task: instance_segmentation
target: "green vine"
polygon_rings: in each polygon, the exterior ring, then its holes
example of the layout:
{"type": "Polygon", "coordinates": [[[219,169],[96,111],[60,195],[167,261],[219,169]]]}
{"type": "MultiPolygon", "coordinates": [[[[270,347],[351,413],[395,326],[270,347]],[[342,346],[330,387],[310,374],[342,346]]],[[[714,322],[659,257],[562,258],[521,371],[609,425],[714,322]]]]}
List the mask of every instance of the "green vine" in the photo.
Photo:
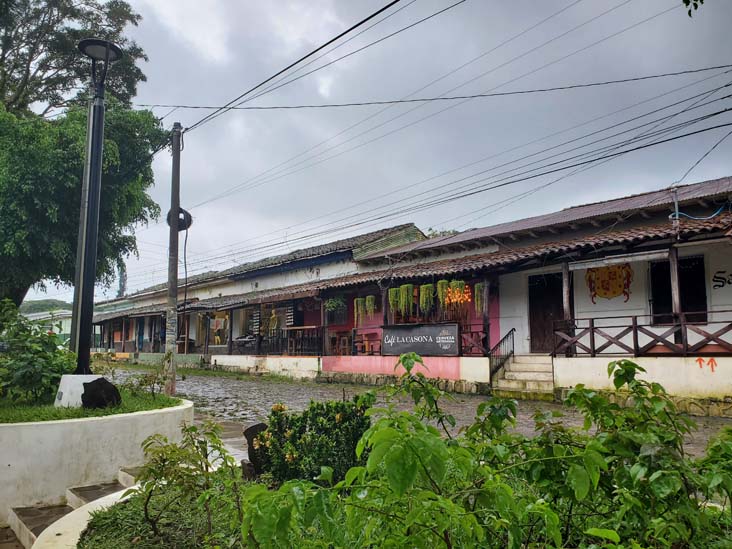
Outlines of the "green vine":
{"type": "Polygon", "coordinates": [[[354,325],[359,326],[363,323],[366,313],[366,299],[361,297],[354,299],[354,325]]]}
{"type": "Polygon", "coordinates": [[[389,288],[388,293],[388,298],[390,310],[393,312],[397,311],[399,307],[399,303],[400,289],[398,288],[389,288]]]}
{"type": "Polygon", "coordinates": [[[434,284],[425,284],[420,286],[419,303],[420,309],[423,313],[427,314],[433,309],[434,303],[434,284]]]}
{"type": "Polygon", "coordinates": [[[482,314],[484,311],[483,294],[485,287],[485,283],[479,282],[474,285],[474,298],[475,312],[478,314],[482,314]]]}
{"type": "Polygon", "coordinates": [[[404,284],[399,287],[399,312],[403,315],[407,316],[411,316],[413,309],[413,300],[414,284],[404,284]]]}
{"type": "Polygon", "coordinates": [[[439,303],[441,309],[445,309],[445,303],[447,294],[447,290],[449,286],[449,282],[446,280],[439,280],[436,285],[437,289],[437,295],[439,303]]]}
{"type": "Polygon", "coordinates": [[[376,311],[376,295],[368,295],[365,299],[365,307],[366,313],[369,319],[372,319],[376,311]]]}
{"type": "Polygon", "coordinates": [[[324,309],[329,312],[339,311],[346,308],[346,303],[343,297],[338,296],[325,300],[324,305],[324,309]]]}
{"type": "Polygon", "coordinates": [[[465,282],[461,280],[451,280],[449,284],[449,287],[454,291],[458,291],[463,292],[465,288],[465,282]]]}

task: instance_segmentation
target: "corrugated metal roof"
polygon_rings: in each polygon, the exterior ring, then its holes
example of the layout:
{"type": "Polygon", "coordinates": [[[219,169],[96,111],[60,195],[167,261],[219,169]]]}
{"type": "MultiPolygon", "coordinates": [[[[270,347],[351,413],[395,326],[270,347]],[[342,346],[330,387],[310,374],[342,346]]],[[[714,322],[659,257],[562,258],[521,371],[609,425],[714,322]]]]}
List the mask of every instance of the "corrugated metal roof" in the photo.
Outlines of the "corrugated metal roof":
{"type": "MultiPolygon", "coordinates": [[[[471,229],[449,237],[441,237],[397,247],[389,250],[368,255],[363,259],[368,259],[406,253],[411,251],[447,247],[460,243],[488,238],[495,238],[502,235],[560,225],[621,213],[627,213],[656,208],[673,204],[673,193],[668,187],[660,190],[643,193],[605,201],[566,208],[560,211],[509,222],[483,228],[471,229]]],[[[732,193],[732,176],[704,182],[674,187],[681,203],[732,193]]]]}

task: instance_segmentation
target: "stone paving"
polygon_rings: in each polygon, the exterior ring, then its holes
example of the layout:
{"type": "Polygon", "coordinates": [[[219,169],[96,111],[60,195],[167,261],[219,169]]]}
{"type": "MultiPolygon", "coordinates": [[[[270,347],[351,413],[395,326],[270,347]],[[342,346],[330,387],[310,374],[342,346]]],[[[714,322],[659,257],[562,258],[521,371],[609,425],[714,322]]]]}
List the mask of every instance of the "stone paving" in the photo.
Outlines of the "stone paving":
{"type": "MultiPolygon", "coordinates": [[[[186,380],[179,379],[177,383],[179,393],[194,401],[198,419],[208,415],[224,425],[227,446],[244,448],[245,443],[241,433],[241,427],[248,423],[265,420],[273,404],[282,402],[291,410],[298,411],[304,409],[311,400],[317,401],[350,398],[355,394],[377,388],[364,386],[319,383],[303,381],[285,381],[278,379],[251,377],[240,379],[230,377],[198,376],[186,374],[186,380]]],[[[516,430],[526,435],[534,434],[534,422],[532,417],[535,411],[558,411],[564,414],[563,422],[570,426],[580,426],[583,420],[578,413],[559,404],[535,401],[519,401],[516,430]]],[[[687,439],[686,448],[691,455],[699,455],[703,453],[708,440],[726,426],[732,427],[732,419],[697,417],[698,431],[687,439]]],[[[453,394],[442,403],[444,408],[456,418],[457,428],[472,423],[477,405],[488,397],[478,395],[453,394]]],[[[410,409],[410,403],[404,400],[398,404],[404,409],[410,409]]]]}
{"type": "Polygon", "coordinates": [[[0,549],[23,549],[23,547],[17,539],[15,535],[9,527],[0,527],[0,549]]]}

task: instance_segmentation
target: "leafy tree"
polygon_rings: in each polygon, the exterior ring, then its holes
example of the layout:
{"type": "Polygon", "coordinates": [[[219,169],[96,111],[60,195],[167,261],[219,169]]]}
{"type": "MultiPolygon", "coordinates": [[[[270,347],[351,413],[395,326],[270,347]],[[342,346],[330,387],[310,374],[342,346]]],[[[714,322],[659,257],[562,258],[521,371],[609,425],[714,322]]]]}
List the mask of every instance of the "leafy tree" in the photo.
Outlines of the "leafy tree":
{"type": "Polygon", "coordinates": [[[24,301],[19,308],[21,313],[26,314],[56,310],[71,310],[72,306],[71,304],[61,300],[53,299],[39,299],[41,300],[24,301]]]}
{"type": "Polygon", "coordinates": [[[454,235],[459,233],[454,229],[448,229],[440,230],[430,227],[427,229],[426,236],[429,238],[445,237],[454,235]]]}
{"type": "Polygon", "coordinates": [[[89,76],[89,60],[80,54],[75,47],[81,38],[95,37],[113,41],[123,49],[125,56],[115,64],[108,74],[107,87],[110,95],[127,105],[135,94],[138,83],[146,78],[135,62],[148,59],[142,49],[133,41],[123,35],[126,25],[137,25],[141,18],[124,0],[111,0],[104,2],[97,0],[0,0],[0,99],[8,112],[25,113],[33,103],[42,105],[45,113],[52,109],[67,106],[80,96],[84,97],[89,76]]]}
{"type": "Polygon", "coordinates": [[[688,13],[689,17],[692,17],[692,13],[698,9],[704,2],[704,0],[683,0],[684,5],[688,8],[688,13]]]}
{"type": "MultiPolygon", "coordinates": [[[[70,284],[74,278],[82,175],[84,162],[87,115],[84,109],[72,109],[64,116],[50,122],[37,117],[20,118],[0,109],[0,265],[0,299],[9,298],[18,305],[31,286],[44,280],[70,284]]],[[[130,225],[148,221],[159,214],[159,208],[146,193],[154,181],[150,160],[152,152],[167,142],[167,134],[150,111],[130,111],[112,103],[106,119],[99,234],[97,277],[105,283],[111,282],[119,258],[136,252],[136,238],[124,232],[130,225]]]]}

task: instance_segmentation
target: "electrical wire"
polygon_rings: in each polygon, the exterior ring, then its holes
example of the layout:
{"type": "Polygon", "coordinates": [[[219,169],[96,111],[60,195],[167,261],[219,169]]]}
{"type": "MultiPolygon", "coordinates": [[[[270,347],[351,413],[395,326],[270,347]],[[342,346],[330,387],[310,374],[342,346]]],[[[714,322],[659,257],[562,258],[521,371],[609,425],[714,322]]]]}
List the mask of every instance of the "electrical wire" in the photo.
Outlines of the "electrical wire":
{"type": "MultiPolygon", "coordinates": [[[[281,179],[323,163],[392,135],[402,130],[470,101],[470,99],[459,101],[435,112],[388,131],[366,141],[326,157],[314,160],[319,156],[354,140],[410,113],[424,105],[420,104],[404,112],[343,141],[316,154],[311,158],[302,160],[265,179],[257,181],[258,177],[253,178],[194,205],[192,209],[230,195],[234,192],[248,190],[281,179]]],[[[680,4],[660,11],[655,14],[561,57],[482,92],[490,93],[499,88],[534,74],[539,71],[587,50],[601,43],[639,26],[653,19],[679,8],[680,4]]],[[[472,81],[509,64],[590,23],[627,4],[630,0],[625,0],[619,4],[583,22],[553,38],[517,56],[446,92],[450,93],[472,81]]]]}
{"type": "Polygon", "coordinates": [[[732,134],[732,131],[731,131],[725,135],[721,138],[696,161],[684,174],[674,185],[674,186],[679,184],[707,157],[732,134]]]}
{"type": "Polygon", "coordinates": [[[268,78],[244,92],[213,113],[207,115],[200,119],[183,131],[191,131],[209,122],[223,113],[233,104],[265,85],[294,67],[327,47],[390,8],[402,0],[392,0],[384,6],[350,27],[287,66],[268,78]]]}
{"type": "MultiPolygon", "coordinates": [[[[231,107],[231,110],[273,110],[330,108],[381,105],[387,105],[443,101],[523,95],[588,88],[649,80],[654,79],[685,75],[730,68],[731,64],[702,68],[635,77],[586,83],[503,92],[452,96],[443,96],[408,99],[383,100],[338,103],[264,106],[231,107]]],[[[222,108],[216,106],[159,104],[136,104],[140,107],[156,108],[191,109],[203,109],[212,110],[222,108]]]]}

